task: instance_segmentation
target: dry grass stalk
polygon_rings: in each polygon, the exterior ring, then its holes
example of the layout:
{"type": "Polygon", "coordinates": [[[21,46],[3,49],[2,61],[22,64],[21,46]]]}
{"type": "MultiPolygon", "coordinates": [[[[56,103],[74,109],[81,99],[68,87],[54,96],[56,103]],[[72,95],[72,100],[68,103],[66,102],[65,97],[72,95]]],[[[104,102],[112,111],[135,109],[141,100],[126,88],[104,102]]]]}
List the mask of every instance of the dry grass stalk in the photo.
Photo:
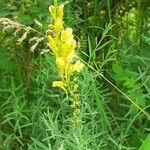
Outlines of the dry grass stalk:
{"type": "Polygon", "coordinates": [[[13,29],[16,31],[12,34],[15,36],[20,32],[23,32],[22,36],[17,40],[18,42],[17,44],[19,45],[20,44],[26,39],[28,38],[28,34],[31,32],[34,32],[39,34],[40,36],[41,37],[36,37],[38,36],[34,37],[28,39],[30,40],[28,40],[30,44],[33,40],[34,42],[31,46],[30,48],[31,52],[34,52],[37,47],[39,44],[40,43],[45,39],[45,35],[32,28],[29,26],[24,25],[18,22],[12,20],[8,18],[0,18],[0,23],[3,27],[3,32],[4,32],[8,30],[13,29]]]}

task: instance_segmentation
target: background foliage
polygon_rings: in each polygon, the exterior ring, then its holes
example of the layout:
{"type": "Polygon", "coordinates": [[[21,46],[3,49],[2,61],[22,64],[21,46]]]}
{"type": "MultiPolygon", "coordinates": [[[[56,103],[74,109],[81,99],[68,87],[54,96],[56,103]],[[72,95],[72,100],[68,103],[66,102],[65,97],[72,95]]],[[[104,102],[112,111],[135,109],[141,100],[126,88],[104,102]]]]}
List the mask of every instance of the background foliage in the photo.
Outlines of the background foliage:
{"type": "Polygon", "coordinates": [[[59,78],[52,52],[48,52],[47,40],[42,40],[35,48],[31,47],[37,42],[33,37],[39,38],[45,35],[48,28],[48,24],[52,21],[47,8],[54,2],[49,0],[0,0],[1,7],[0,12],[0,18],[5,17],[11,19],[27,26],[30,26],[39,32],[32,31],[27,33],[27,37],[23,38],[23,34],[27,31],[23,29],[14,36],[14,32],[18,29],[6,29],[5,26],[0,25],[0,117],[0,149],[13,150],[23,149],[38,150],[97,150],[102,149],[106,150],[111,149],[115,150],[130,149],[139,149],[148,150],[150,123],[148,118],[134,105],[105,80],[101,77],[105,77],[131,98],[133,102],[137,104],[146,111],[149,112],[150,100],[150,21],[149,13],[150,5],[149,0],[84,0],[58,1],[65,3],[65,25],[73,28],[78,41],[78,53],[84,61],[88,64],[80,75],[78,75],[81,95],[81,114],[83,119],[83,123],[74,129],[69,123],[71,111],[66,101],[64,101],[64,95],[63,91],[52,88],[51,83],[59,78]],[[145,139],[144,146],[141,146],[145,139]]]}

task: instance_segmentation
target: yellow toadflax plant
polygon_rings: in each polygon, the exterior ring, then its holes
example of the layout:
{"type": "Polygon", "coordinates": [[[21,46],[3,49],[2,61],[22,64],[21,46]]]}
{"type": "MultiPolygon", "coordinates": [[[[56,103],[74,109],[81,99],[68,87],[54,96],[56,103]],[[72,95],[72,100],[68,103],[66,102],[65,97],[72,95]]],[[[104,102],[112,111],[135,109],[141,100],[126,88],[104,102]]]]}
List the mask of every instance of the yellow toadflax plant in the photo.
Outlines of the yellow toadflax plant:
{"type": "Polygon", "coordinates": [[[79,106],[80,108],[80,97],[78,93],[78,90],[77,79],[73,77],[74,73],[76,72],[80,72],[82,69],[84,65],[76,57],[76,50],[75,52],[76,46],[76,41],[72,32],[72,28],[66,27],[65,29],[63,25],[64,24],[63,20],[64,10],[63,12],[64,6],[63,4],[59,5],[59,7],[56,3],[55,5],[50,5],[49,10],[53,19],[53,24],[50,24],[49,27],[53,32],[53,34],[48,36],[49,44],[49,46],[53,52],[55,56],[56,62],[55,60],[60,76],[60,81],[54,81],[52,86],[60,88],[64,90],[67,96],[67,100],[71,101],[71,108],[73,108],[73,117],[72,121],[74,125],[76,125],[80,123],[79,115],[80,111],[79,106]]]}

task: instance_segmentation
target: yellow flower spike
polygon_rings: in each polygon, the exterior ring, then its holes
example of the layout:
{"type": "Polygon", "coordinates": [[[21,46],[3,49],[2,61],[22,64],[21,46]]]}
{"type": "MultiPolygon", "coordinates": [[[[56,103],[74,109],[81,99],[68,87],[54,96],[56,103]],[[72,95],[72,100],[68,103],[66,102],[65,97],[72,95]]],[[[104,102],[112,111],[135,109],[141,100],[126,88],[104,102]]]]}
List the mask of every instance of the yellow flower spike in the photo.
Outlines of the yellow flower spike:
{"type": "Polygon", "coordinates": [[[49,9],[53,19],[53,24],[50,24],[49,27],[53,34],[48,36],[49,45],[52,50],[54,53],[56,59],[56,63],[60,76],[61,80],[59,81],[54,81],[52,85],[53,87],[57,87],[62,89],[66,92],[66,96],[71,103],[70,107],[73,109],[73,120],[72,120],[74,125],[78,125],[81,121],[79,116],[80,112],[80,96],[78,93],[78,89],[77,80],[79,79],[74,79],[76,78],[71,76],[73,76],[75,72],[80,72],[84,65],[76,58],[76,53],[75,49],[77,45],[75,40],[74,37],[72,28],[67,27],[65,30],[63,26],[64,5],[60,5],[58,6],[56,2],[54,6],[50,6],[49,9]]]}

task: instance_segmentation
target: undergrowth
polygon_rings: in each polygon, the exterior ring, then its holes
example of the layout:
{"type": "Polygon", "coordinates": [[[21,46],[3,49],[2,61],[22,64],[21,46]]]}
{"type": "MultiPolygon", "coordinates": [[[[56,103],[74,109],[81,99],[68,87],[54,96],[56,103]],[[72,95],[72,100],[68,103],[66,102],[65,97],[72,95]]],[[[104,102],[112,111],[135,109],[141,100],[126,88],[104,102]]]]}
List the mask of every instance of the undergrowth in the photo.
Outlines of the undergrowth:
{"type": "Polygon", "coordinates": [[[73,110],[69,101],[67,101],[65,92],[61,89],[52,87],[52,82],[60,80],[59,72],[54,55],[48,44],[48,35],[54,36],[48,25],[52,23],[52,19],[47,8],[54,3],[48,0],[27,0],[29,1],[0,0],[1,4],[0,21],[0,76],[0,149],[5,150],[83,150],[128,150],[132,149],[149,150],[149,144],[150,118],[149,111],[150,101],[150,53],[149,49],[150,43],[150,33],[149,0],[138,0],[134,1],[128,0],[123,1],[105,0],[90,0],[80,1],[76,0],[66,1],[58,1],[59,4],[64,4],[64,28],[69,27],[74,29],[74,37],[77,42],[76,48],[77,54],[76,58],[85,65],[83,69],[80,73],[73,74],[73,78],[78,78],[77,82],[80,95],[80,112],[81,122],[74,127],[71,123],[73,110]]]}

